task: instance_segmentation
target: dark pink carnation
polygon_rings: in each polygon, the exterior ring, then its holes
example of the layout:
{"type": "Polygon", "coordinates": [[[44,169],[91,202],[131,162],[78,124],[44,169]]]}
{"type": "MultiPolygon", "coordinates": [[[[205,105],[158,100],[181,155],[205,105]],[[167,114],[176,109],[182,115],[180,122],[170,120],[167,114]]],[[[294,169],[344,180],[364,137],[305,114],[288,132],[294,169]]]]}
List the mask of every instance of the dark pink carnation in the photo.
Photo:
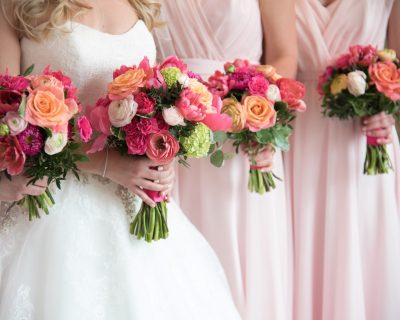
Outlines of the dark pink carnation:
{"type": "Polygon", "coordinates": [[[141,92],[136,95],[135,94],[134,100],[137,102],[138,106],[137,113],[142,115],[146,115],[153,112],[155,109],[155,100],[147,95],[146,93],[142,92],[141,92]]]}
{"type": "Polygon", "coordinates": [[[258,76],[254,76],[250,81],[248,85],[249,86],[249,90],[251,95],[258,95],[265,96],[269,86],[269,83],[267,79],[263,76],[262,76],[256,75],[258,76]]]}
{"type": "Polygon", "coordinates": [[[240,72],[234,72],[233,74],[229,75],[228,85],[230,90],[247,90],[248,88],[249,83],[252,79],[252,75],[251,74],[247,72],[243,72],[239,71],[240,72]]]}
{"type": "Polygon", "coordinates": [[[125,140],[128,148],[128,153],[132,155],[142,155],[146,154],[148,137],[145,135],[139,134],[135,134],[133,135],[128,135],[125,140]]]}
{"type": "Polygon", "coordinates": [[[203,81],[202,77],[198,74],[191,71],[188,71],[187,74],[188,77],[192,79],[195,79],[201,82],[203,82],[203,81]]]}
{"type": "Polygon", "coordinates": [[[0,75],[0,87],[13,91],[16,91],[20,93],[26,91],[30,84],[29,80],[22,76],[11,76],[7,74],[3,75],[0,75]]]}
{"type": "Polygon", "coordinates": [[[169,130],[170,126],[166,123],[163,116],[162,117],[162,113],[157,113],[154,118],[157,120],[158,128],[161,131],[169,130]]]}
{"type": "Polygon", "coordinates": [[[82,116],[78,119],[77,123],[79,130],[81,139],[85,142],[88,142],[91,138],[93,132],[89,121],[86,116],[82,116]]]}
{"type": "Polygon", "coordinates": [[[32,126],[33,125],[28,125],[27,129],[26,129],[21,133],[17,136],[18,141],[21,147],[21,149],[26,155],[30,156],[34,156],[39,153],[42,149],[44,145],[44,140],[43,135],[38,127],[32,126]]]}
{"type": "Polygon", "coordinates": [[[154,118],[147,119],[145,118],[141,118],[137,123],[136,128],[137,126],[138,131],[140,131],[143,135],[147,135],[153,133],[155,133],[159,131],[157,120],[154,118]]]}
{"type": "Polygon", "coordinates": [[[212,93],[221,97],[225,97],[228,93],[229,92],[228,81],[229,77],[223,73],[219,71],[217,71],[208,79],[208,83],[207,85],[211,93],[212,93]]]}

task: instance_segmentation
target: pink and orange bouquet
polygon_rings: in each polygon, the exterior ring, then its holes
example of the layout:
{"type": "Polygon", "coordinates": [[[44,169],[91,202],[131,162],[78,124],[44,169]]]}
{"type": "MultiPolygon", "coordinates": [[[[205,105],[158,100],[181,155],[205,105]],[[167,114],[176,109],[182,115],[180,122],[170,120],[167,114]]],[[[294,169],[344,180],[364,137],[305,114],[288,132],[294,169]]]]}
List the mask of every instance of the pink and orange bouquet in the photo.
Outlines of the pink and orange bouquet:
{"type": "MultiPolygon", "coordinates": [[[[357,45],[350,47],[348,52],[338,58],[334,64],[327,67],[325,72],[319,79],[318,91],[323,97],[322,107],[325,116],[344,120],[374,115],[383,112],[395,116],[399,116],[400,106],[400,64],[395,51],[390,49],[378,50],[372,46],[363,46],[357,45]]],[[[392,167],[386,146],[377,144],[377,138],[368,136],[366,157],[364,165],[364,174],[373,175],[387,173],[392,167]]]]}
{"type": "MultiPolygon", "coordinates": [[[[179,157],[181,163],[186,164],[186,159],[206,157],[210,147],[212,135],[210,129],[223,129],[232,125],[229,117],[220,114],[222,102],[219,96],[215,96],[199,81],[197,76],[191,73],[185,64],[176,57],[170,57],[160,64],[150,68],[148,59],[144,58],[140,65],[131,67],[123,66],[114,72],[112,81],[108,86],[108,95],[98,100],[94,108],[88,108],[88,116],[97,135],[89,152],[96,152],[106,148],[115,148],[124,155],[137,156],[145,156],[161,164],[171,162],[175,157],[179,157]]],[[[131,224],[131,233],[150,242],[154,240],[164,239],[168,237],[166,198],[157,192],[145,191],[157,204],[153,209],[144,202],[131,224]]]]}
{"type": "MultiPolygon", "coordinates": [[[[33,184],[37,181],[47,177],[49,185],[54,181],[59,189],[62,182],[70,171],[78,177],[77,161],[84,161],[86,157],[76,153],[79,145],[72,140],[75,125],[74,120],[79,112],[79,105],[76,95],[77,91],[70,79],[60,72],[52,72],[49,68],[45,69],[43,74],[32,76],[28,75],[33,71],[33,66],[22,76],[0,75],[0,171],[4,171],[6,176],[10,179],[14,176],[23,174],[30,178],[29,184],[33,184]]],[[[49,206],[54,205],[54,200],[48,188],[41,196],[25,196],[18,204],[28,207],[29,219],[40,218],[40,209],[49,214],[49,206]]],[[[82,118],[77,122],[81,124],[85,122],[85,118],[82,118]]]]}
{"type": "MultiPolygon", "coordinates": [[[[306,106],[303,100],[305,92],[304,84],[292,79],[284,78],[277,74],[274,67],[267,65],[254,65],[245,60],[236,60],[232,63],[228,62],[224,65],[225,72],[216,71],[208,80],[208,86],[211,92],[219,95],[223,100],[222,112],[230,116],[232,120],[232,124],[227,134],[217,133],[217,142],[223,142],[227,139],[233,141],[237,153],[242,148],[250,158],[250,175],[248,185],[249,191],[261,194],[268,192],[276,187],[273,173],[258,164],[255,160],[258,154],[268,148],[274,150],[278,148],[285,151],[289,148],[288,139],[292,132],[291,122],[295,117],[295,112],[302,112],[306,110],[306,106]]],[[[220,144],[211,155],[211,162],[217,166],[222,166],[225,157],[220,144]]]]}

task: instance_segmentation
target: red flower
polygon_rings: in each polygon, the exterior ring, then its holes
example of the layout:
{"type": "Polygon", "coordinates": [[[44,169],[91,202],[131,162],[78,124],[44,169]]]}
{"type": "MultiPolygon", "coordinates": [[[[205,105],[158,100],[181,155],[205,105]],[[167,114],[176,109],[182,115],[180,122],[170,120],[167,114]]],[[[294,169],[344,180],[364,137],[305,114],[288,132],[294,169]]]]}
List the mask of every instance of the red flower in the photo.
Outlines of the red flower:
{"type": "Polygon", "coordinates": [[[137,113],[142,115],[146,115],[153,112],[155,109],[155,100],[147,95],[147,94],[143,92],[139,92],[141,93],[136,94],[134,98],[138,105],[137,113]]]}
{"type": "Polygon", "coordinates": [[[145,118],[141,118],[137,124],[137,128],[143,135],[147,135],[153,133],[159,132],[157,120],[154,118],[147,119],[145,118]]]}
{"type": "Polygon", "coordinates": [[[13,90],[0,90],[0,115],[4,115],[5,114],[9,111],[18,111],[18,109],[22,99],[22,96],[20,92],[13,90]]]}
{"type": "Polygon", "coordinates": [[[143,155],[146,153],[148,136],[138,133],[133,135],[128,135],[125,140],[128,148],[128,153],[132,155],[143,155]]]}
{"type": "Polygon", "coordinates": [[[291,100],[296,99],[303,99],[305,94],[305,87],[302,83],[292,79],[286,78],[282,78],[277,81],[277,84],[281,92],[281,94],[282,100],[289,103],[291,100]]]}
{"type": "Polygon", "coordinates": [[[19,175],[23,170],[26,158],[25,154],[23,153],[18,141],[15,136],[9,136],[0,139],[0,171],[7,170],[8,174],[13,175],[11,176],[19,175]]]}
{"type": "Polygon", "coordinates": [[[161,164],[170,162],[175,157],[178,152],[180,148],[179,143],[173,135],[167,131],[160,131],[162,132],[155,133],[150,135],[147,141],[147,148],[146,155],[152,160],[156,162],[161,164]]]}

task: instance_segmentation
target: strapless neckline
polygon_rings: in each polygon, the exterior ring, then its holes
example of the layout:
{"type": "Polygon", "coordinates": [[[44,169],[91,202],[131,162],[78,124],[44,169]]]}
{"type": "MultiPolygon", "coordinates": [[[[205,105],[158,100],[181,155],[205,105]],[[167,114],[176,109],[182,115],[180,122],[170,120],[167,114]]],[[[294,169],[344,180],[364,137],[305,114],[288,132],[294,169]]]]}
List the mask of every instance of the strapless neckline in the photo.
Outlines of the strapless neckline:
{"type": "Polygon", "coordinates": [[[87,31],[104,37],[111,38],[119,38],[128,36],[136,31],[141,25],[145,26],[143,20],[139,19],[128,29],[128,30],[120,34],[113,34],[106,32],[104,32],[95,28],[93,28],[85,24],[75,21],[71,21],[67,22],[73,27],[71,28],[80,28],[87,31]]]}

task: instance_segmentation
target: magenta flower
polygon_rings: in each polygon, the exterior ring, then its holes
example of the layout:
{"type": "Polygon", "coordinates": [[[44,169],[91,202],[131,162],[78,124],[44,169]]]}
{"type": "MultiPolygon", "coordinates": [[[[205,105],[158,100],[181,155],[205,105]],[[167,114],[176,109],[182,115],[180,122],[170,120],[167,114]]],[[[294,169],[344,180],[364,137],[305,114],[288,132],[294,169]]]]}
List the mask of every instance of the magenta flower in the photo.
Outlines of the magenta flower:
{"type": "Polygon", "coordinates": [[[25,91],[28,87],[30,83],[29,80],[22,76],[11,76],[7,74],[3,75],[0,75],[0,86],[9,90],[16,91],[21,93],[25,91]]]}
{"type": "Polygon", "coordinates": [[[142,115],[146,115],[153,112],[155,109],[155,100],[147,95],[146,93],[143,92],[137,93],[134,98],[134,99],[138,105],[137,113],[142,115]]]}
{"type": "Polygon", "coordinates": [[[25,130],[17,136],[18,141],[22,150],[26,155],[30,156],[34,156],[40,152],[44,145],[44,141],[43,136],[39,128],[31,125],[29,125],[26,130],[25,130]]]}
{"type": "Polygon", "coordinates": [[[252,77],[250,73],[244,72],[235,72],[229,76],[229,79],[228,84],[230,89],[245,90],[249,89],[248,88],[249,82],[251,81],[252,77]]]}

